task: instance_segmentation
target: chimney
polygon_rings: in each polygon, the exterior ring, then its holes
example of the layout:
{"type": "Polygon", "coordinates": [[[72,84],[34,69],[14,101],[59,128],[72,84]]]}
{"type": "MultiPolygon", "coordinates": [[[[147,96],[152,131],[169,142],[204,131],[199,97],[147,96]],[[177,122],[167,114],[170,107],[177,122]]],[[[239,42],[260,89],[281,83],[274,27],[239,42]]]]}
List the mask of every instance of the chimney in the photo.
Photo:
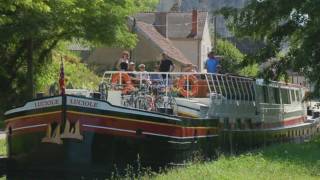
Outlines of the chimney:
{"type": "Polygon", "coordinates": [[[192,25],[191,34],[192,36],[196,36],[198,32],[198,10],[194,9],[192,12],[192,25]]]}
{"type": "Polygon", "coordinates": [[[167,12],[156,12],[155,18],[155,22],[154,25],[157,30],[160,34],[166,38],[168,37],[168,21],[167,12]]]}

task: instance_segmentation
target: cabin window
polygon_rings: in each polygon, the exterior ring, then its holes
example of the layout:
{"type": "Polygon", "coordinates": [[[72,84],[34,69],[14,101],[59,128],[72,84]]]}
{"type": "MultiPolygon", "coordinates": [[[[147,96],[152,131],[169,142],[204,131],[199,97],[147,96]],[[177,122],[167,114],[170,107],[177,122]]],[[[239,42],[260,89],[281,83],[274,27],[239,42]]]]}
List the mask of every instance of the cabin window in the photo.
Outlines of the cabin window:
{"type": "Polygon", "coordinates": [[[291,98],[292,102],[295,102],[296,100],[295,91],[293,90],[291,90],[291,98]]]}
{"type": "Polygon", "coordinates": [[[241,119],[236,119],[236,129],[241,129],[241,119]]]}
{"type": "Polygon", "coordinates": [[[299,90],[294,91],[296,92],[296,97],[297,101],[301,101],[299,90]]]}
{"type": "Polygon", "coordinates": [[[246,121],[246,128],[251,129],[253,128],[252,121],[253,120],[249,118],[249,119],[244,120],[246,121]]]}
{"type": "Polygon", "coordinates": [[[280,97],[279,88],[274,88],[276,87],[273,88],[274,98],[275,104],[280,104],[280,97]]]}
{"type": "Polygon", "coordinates": [[[290,104],[289,90],[287,89],[281,89],[280,91],[281,93],[282,103],[285,104],[290,104]]]}
{"type": "Polygon", "coordinates": [[[262,88],[263,96],[263,101],[264,103],[268,103],[269,102],[268,99],[269,101],[268,87],[267,86],[263,86],[262,88]]]}
{"type": "Polygon", "coordinates": [[[252,94],[252,100],[255,101],[255,89],[253,84],[251,82],[250,87],[252,94]]]}
{"type": "Polygon", "coordinates": [[[229,119],[230,118],[224,118],[224,129],[229,129],[230,128],[229,119]]]}

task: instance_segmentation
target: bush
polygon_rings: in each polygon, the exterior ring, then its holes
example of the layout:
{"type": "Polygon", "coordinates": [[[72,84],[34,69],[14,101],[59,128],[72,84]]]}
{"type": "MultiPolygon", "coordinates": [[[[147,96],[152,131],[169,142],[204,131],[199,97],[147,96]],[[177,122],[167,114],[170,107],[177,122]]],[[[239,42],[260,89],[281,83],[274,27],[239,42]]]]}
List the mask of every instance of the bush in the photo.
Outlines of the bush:
{"type": "MultiPolygon", "coordinates": [[[[68,88],[85,89],[96,90],[100,81],[100,78],[84,64],[80,62],[80,60],[76,57],[71,55],[67,55],[63,57],[64,61],[64,67],[65,79],[67,88],[68,88]]],[[[48,92],[49,86],[55,83],[58,83],[60,75],[60,67],[61,57],[56,54],[54,54],[51,62],[48,62],[46,65],[45,64],[37,75],[36,80],[36,92],[48,92]]]]}
{"type": "Polygon", "coordinates": [[[243,66],[244,63],[243,63],[246,56],[237,49],[233,44],[226,40],[222,40],[220,39],[218,40],[217,41],[217,50],[216,54],[222,56],[222,61],[221,59],[220,63],[222,67],[222,71],[228,73],[237,74],[245,76],[257,76],[258,72],[258,65],[256,64],[243,66]]]}

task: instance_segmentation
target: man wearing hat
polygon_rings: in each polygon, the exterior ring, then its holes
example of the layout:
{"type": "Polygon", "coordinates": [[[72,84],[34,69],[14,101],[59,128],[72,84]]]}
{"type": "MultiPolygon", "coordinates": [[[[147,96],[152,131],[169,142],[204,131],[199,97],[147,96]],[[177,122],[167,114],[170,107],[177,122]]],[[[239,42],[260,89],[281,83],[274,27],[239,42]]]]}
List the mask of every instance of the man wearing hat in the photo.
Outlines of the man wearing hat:
{"type": "Polygon", "coordinates": [[[136,78],[136,69],[135,62],[131,61],[129,64],[128,70],[127,71],[129,72],[128,75],[133,78],[136,78]]]}
{"type": "Polygon", "coordinates": [[[123,51],[121,57],[117,62],[116,65],[116,69],[119,71],[126,71],[128,70],[129,60],[130,59],[129,56],[129,52],[127,51],[123,51]]]}

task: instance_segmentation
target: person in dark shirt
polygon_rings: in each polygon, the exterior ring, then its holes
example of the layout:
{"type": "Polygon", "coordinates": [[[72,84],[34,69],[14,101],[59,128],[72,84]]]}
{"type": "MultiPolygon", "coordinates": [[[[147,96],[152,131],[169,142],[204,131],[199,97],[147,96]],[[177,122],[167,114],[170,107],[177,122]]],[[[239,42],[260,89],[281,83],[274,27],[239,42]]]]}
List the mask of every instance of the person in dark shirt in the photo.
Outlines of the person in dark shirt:
{"type": "MultiPolygon", "coordinates": [[[[160,64],[159,71],[162,72],[172,72],[175,68],[175,66],[172,61],[168,58],[166,54],[163,53],[162,56],[162,61],[161,59],[160,64]]],[[[163,79],[166,79],[166,74],[162,74],[163,79]]]]}

